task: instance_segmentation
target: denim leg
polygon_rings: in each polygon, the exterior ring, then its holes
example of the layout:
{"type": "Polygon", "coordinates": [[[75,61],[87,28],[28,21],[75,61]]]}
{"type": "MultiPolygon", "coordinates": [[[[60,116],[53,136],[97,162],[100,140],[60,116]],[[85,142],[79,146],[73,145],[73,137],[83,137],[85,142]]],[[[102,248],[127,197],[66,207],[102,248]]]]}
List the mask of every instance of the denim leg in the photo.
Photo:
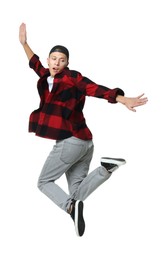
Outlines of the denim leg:
{"type": "Polygon", "coordinates": [[[67,182],[68,180],[68,186],[71,197],[75,199],[76,200],[84,200],[95,190],[103,183],[107,180],[108,180],[111,175],[105,168],[101,166],[97,168],[89,174],[88,173],[91,160],[93,155],[93,151],[94,147],[93,148],[93,143],[86,143],[86,150],[87,150],[84,156],[76,163],[66,172],[67,182]]]}
{"type": "Polygon", "coordinates": [[[76,195],[79,188],[79,187],[85,178],[87,177],[89,169],[93,154],[94,147],[92,142],[88,143],[86,143],[86,152],[84,156],[69,169],[66,173],[66,177],[67,179],[69,192],[71,196],[73,199],[77,199],[77,197],[76,195]]]}
{"type": "MultiPolygon", "coordinates": [[[[73,197],[65,192],[62,188],[58,186],[55,182],[58,179],[65,173],[75,165],[83,157],[86,152],[86,145],[88,141],[85,141],[72,137],[61,141],[57,141],[55,146],[54,146],[52,151],[50,153],[44,165],[39,178],[38,183],[38,188],[47,196],[58,206],[62,209],[66,211],[67,211],[68,208],[70,204],[73,197]]],[[[77,175],[79,174],[78,172],[77,175]]]]}
{"type": "Polygon", "coordinates": [[[110,178],[111,174],[109,174],[107,170],[104,167],[100,166],[90,173],[88,175],[81,183],[78,188],[75,198],[80,200],[84,200],[94,191],[102,184],[107,180],[110,178]]]}

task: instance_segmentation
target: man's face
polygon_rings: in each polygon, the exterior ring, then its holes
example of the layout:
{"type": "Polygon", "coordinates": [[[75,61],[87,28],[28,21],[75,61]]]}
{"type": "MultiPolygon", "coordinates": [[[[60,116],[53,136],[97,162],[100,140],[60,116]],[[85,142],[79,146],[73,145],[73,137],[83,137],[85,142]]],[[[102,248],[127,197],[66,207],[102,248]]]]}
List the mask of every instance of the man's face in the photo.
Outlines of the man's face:
{"type": "Polygon", "coordinates": [[[47,61],[49,68],[50,73],[53,78],[56,74],[61,72],[68,64],[68,60],[66,55],[60,52],[55,52],[51,53],[47,60],[47,61]]]}

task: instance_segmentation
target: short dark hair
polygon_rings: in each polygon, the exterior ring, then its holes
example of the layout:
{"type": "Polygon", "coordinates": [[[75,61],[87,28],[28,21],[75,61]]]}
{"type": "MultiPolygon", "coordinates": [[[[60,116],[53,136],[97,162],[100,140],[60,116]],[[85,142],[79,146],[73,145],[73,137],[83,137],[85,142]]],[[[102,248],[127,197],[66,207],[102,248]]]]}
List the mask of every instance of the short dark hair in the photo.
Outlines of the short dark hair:
{"type": "Polygon", "coordinates": [[[67,48],[61,45],[57,45],[55,46],[50,50],[49,55],[54,52],[60,52],[66,55],[68,60],[69,58],[69,52],[67,48]]]}

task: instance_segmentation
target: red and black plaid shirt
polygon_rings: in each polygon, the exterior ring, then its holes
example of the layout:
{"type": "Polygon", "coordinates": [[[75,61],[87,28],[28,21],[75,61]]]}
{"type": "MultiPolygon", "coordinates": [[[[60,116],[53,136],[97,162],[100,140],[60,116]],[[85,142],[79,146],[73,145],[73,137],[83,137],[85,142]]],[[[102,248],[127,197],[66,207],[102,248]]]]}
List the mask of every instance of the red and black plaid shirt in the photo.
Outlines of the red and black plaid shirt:
{"type": "Polygon", "coordinates": [[[53,88],[50,93],[47,81],[47,77],[50,76],[49,69],[43,67],[37,55],[33,55],[28,65],[38,74],[39,78],[37,86],[40,97],[40,104],[39,108],[31,113],[29,121],[29,132],[34,132],[38,136],[51,139],[58,140],[65,139],[72,136],[85,140],[89,140],[92,139],[92,134],[87,125],[82,111],[84,106],[85,100],[85,96],[91,96],[108,100],[108,102],[112,103],[116,103],[116,95],[124,95],[124,92],[120,88],[110,89],[104,86],[98,85],[87,78],[82,76],[78,71],[71,70],[67,67],[60,73],[55,75],[53,84],[53,88]]]}

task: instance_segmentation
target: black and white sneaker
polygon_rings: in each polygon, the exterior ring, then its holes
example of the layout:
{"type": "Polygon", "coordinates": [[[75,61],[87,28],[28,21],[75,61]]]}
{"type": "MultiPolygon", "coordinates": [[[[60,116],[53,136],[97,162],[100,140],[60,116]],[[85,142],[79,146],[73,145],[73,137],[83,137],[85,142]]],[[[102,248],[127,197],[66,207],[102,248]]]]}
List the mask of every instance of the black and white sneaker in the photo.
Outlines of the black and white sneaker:
{"type": "Polygon", "coordinates": [[[110,173],[111,173],[117,169],[122,165],[126,163],[125,159],[120,158],[116,158],[102,157],[101,160],[101,165],[106,168],[106,170],[110,173]]]}
{"type": "Polygon", "coordinates": [[[72,206],[73,207],[71,212],[70,214],[74,222],[75,226],[76,233],[78,236],[82,236],[84,234],[85,228],[85,222],[83,216],[83,202],[79,200],[75,201],[73,201],[72,206]]]}

